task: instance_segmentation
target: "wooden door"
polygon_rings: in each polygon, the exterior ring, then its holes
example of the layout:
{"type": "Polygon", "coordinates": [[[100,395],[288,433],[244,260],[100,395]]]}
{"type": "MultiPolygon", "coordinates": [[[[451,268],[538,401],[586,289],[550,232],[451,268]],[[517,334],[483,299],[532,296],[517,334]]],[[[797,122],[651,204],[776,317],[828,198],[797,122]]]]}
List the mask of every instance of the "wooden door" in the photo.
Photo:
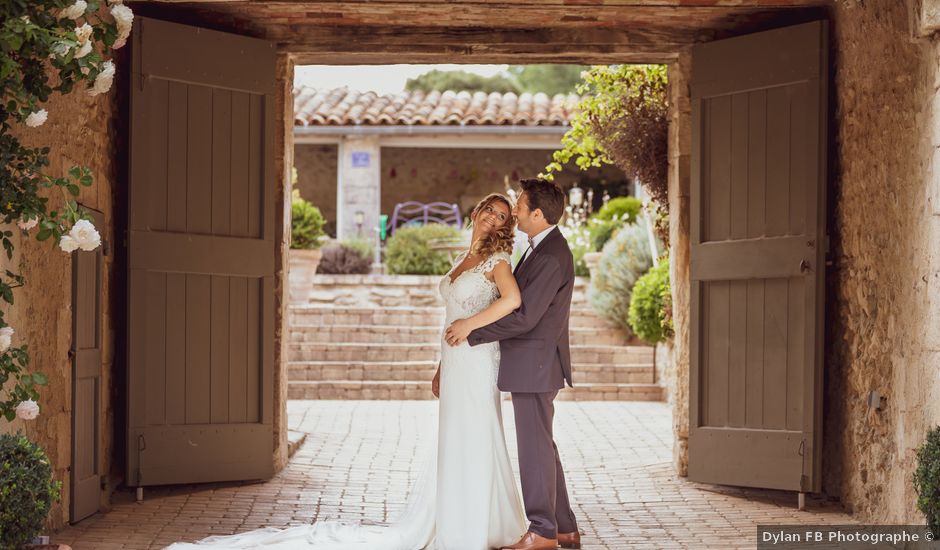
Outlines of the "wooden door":
{"type": "Polygon", "coordinates": [[[136,23],[132,56],[129,215],[129,314],[128,481],[131,486],[192,482],[268,478],[273,474],[273,442],[274,274],[275,248],[273,136],[274,130],[275,48],[268,42],[141,17],[136,23]]]}
{"type": "Polygon", "coordinates": [[[689,478],[697,481],[810,492],[820,490],[823,342],[823,283],[826,240],[825,225],[827,54],[827,23],[816,22],[700,45],[693,50],[691,87],[693,124],[691,210],[691,328],[689,478]]]}
{"type": "MultiPolygon", "coordinates": [[[[100,506],[101,488],[101,418],[102,310],[101,306],[102,260],[105,243],[93,251],[75,251],[72,256],[72,297],[73,325],[70,355],[72,359],[72,428],[69,522],[75,523],[97,512],[100,506]]],[[[104,218],[100,212],[85,209],[92,214],[94,224],[99,230],[104,227],[104,218]]]]}

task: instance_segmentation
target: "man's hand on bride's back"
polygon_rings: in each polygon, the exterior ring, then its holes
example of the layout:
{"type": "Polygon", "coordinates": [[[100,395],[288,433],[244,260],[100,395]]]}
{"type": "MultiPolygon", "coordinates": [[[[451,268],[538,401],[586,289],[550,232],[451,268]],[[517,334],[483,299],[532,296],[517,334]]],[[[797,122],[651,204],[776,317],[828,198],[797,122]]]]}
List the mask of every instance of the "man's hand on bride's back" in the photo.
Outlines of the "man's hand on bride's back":
{"type": "Polygon", "coordinates": [[[445,331],[445,339],[448,344],[452,346],[456,346],[466,341],[470,333],[474,328],[469,319],[460,319],[453,322],[445,331]]]}

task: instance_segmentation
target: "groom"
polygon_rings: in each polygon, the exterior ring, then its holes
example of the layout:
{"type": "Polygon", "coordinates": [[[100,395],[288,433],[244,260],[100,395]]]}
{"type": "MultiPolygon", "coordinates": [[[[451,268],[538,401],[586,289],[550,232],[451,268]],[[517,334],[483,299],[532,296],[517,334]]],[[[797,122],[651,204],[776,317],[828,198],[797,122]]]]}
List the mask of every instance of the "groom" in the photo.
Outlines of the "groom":
{"type": "MultiPolygon", "coordinates": [[[[555,549],[559,544],[564,548],[580,548],[580,534],[569,502],[563,470],[553,438],[553,400],[566,381],[571,386],[571,368],[568,333],[570,306],[574,281],[574,270],[572,254],[564,237],[556,226],[564,211],[565,195],[556,184],[540,179],[521,180],[523,191],[514,210],[519,229],[529,235],[529,246],[514,271],[522,296],[522,306],[506,317],[470,333],[467,340],[471,346],[499,341],[501,354],[498,381],[499,390],[511,392],[514,411],[523,498],[530,525],[528,531],[519,542],[503,549],[524,550],[555,549]]],[[[450,335],[449,330],[445,338],[452,344],[450,335]]]]}

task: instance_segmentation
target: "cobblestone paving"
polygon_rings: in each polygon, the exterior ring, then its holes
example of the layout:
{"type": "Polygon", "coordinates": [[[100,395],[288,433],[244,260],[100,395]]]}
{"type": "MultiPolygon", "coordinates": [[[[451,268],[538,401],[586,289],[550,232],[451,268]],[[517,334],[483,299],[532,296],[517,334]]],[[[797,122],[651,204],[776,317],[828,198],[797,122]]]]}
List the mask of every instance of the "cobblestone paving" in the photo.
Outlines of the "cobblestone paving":
{"type": "MultiPolygon", "coordinates": [[[[290,428],[308,433],[306,441],[284,470],[267,483],[219,483],[146,489],[144,502],[135,503],[133,491],[117,492],[111,510],[58,532],[52,541],[71,545],[75,549],[156,549],[172,542],[243,531],[266,526],[281,527],[311,522],[317,519],[388,520],[401,508],[427,448],[427,435],[436,425],[436,401],[289,401],[290,428]]],[[[555,432],[586,549],[755,548],[756,524],[854,523],[838,504],[807,497],[807,511],[797,511],[795,493],[698,484],[676,476],[671,465],[671,425],[669,405],[655,402],[556,402],[555,432]]],[[[504,418],[514,466],[516,462],[511,403],[504,402],[504,418]]]]}

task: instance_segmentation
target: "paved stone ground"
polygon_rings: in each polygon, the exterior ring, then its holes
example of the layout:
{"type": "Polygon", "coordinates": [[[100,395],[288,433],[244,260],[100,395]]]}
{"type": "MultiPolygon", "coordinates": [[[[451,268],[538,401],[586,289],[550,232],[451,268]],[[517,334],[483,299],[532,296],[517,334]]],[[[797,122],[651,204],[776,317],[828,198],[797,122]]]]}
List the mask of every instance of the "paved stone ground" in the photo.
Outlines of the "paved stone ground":
{"type": "MultiPolygon", "coordinates": [[[[418,443],[436,424],[436,401],[289,401],[290,428],[308,433],[307,440],[284,470],[268,483],[222,483],[147,489],[143,503],[135,503],[132,491],[116,493],[112,509],[55,534],[53,541],[71,545],[76,549],[150,549],[181,540],[192,540],[215,534],[227,534],[268,526],[281,527],[330,518],[388,520],[402,507],[411,481],[418,471],[428,443],[418,443]]],[[[795,493],[697,484],[676,476],[671,466],[671,425],[669,405],[655,402],[557,402],[555,431],[586,549],[755,548],[756,524],[854,523],[837,504],[808,497],[806,512],[797,511],[795,493]]],[[[508,441],[514,441],[511,403],[503,403],[508,441]]],[[[509,445],[514,465],[516,461],[515,444],[509,445]]]]}

